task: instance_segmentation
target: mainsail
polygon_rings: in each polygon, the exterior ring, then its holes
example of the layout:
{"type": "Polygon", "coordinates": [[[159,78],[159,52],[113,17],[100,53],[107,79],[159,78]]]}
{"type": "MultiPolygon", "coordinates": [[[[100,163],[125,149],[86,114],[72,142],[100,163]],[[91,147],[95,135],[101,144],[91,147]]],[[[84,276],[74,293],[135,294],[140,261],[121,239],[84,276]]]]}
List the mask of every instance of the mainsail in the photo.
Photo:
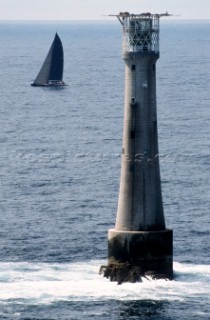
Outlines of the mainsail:
{"type": "Polygon", "coordinates": [[[57,33],[56,33],[52,44],[44,62],[32,86],[61,86],[65,85],[65,84],[62,79],[63,79],[63,69],[64,59],[63,48],[62,43],[57,33]]]}

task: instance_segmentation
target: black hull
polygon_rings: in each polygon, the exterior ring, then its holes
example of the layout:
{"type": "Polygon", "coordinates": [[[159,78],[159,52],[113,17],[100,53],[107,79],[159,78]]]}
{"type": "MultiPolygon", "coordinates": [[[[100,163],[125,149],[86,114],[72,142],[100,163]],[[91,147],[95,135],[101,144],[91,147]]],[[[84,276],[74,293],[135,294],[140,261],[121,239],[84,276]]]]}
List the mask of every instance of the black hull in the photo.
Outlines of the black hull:
{"type": "Polygon", "coordinates": [[[60,84],[36,84],[32,83],[31,86],[36,87],[64,87],[68,85],[64,83],[60,84]]]}

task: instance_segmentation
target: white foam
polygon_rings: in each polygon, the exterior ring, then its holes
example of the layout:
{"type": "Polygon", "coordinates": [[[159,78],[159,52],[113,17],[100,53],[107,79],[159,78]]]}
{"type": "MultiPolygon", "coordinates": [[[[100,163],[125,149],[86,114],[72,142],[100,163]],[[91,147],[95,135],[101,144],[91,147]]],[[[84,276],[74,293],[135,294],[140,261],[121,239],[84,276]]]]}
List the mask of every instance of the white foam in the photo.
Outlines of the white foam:
{"type": "Polygon", "coordinates": [[[29,263],[25,262],[15,263],[0,263],[0,302],[5,302],[6,300],[13,299],[27,303],[51,303],[55,301],[84,301],[114,299],[123,300],[143,300],[147,299],[158,300],[178,300],[182,301],[191,298],[196,298],[208,300],[210,296],[210,265],[193,265],[174,262],[175,280],[172,281],[144,279],[142,283],[131,284],[127,283],[120,285],[105,278],[99,274],[99,269],[101,265],[105,264],[105,261],[87,261],[83,263],[53,264],[47,263],[29,263]]]}

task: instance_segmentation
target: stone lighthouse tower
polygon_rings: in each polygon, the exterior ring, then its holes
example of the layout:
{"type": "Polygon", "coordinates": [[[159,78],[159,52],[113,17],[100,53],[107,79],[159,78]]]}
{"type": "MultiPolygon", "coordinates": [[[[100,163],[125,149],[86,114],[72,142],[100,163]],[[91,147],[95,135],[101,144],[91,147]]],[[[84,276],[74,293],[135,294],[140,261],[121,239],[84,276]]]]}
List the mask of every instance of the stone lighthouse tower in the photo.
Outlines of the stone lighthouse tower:
{"type": "Polygon", "coordinates": [[[159,161],[156,101],[156,62],[159,57],[159,18],[169,14],[153,14],[149,13],[133,14],[126,12],[116,15],[123,28],[123,59],[125,63],[125,86],[124,119],[121,174],[118,207],[115,228],[108,231],[108,264],[103,274],[112,280],[120,283],[126,281],[139,281],[142,276],[150,275],[155,278],[164,278],[173,279],[173,239],[172,230],[167,230],[165,224],[162,200],[159,161]]]}

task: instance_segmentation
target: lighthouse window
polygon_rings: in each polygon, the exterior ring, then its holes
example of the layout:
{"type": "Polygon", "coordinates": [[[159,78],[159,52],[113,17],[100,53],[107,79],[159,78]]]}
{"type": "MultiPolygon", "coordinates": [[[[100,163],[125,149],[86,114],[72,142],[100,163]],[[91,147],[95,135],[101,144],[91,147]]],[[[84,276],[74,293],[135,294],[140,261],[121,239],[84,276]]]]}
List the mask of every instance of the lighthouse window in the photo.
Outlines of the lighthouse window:
{"type": "Polygon", "coordinates": [[[132,65],[131,70],[134,71],[136,66],[134,65],[132,65]]]}
{"type": "Polygon", "coordinates": [[[132,104],[134,105],[135,103],[135,98],[133,97],[132,96],[131,103],[132,104]]]}
{"type": "Polygon", "coordinates": [[[131,130],[130,135],[130,136],[133,140],[135,137],[135,130],[131,130]]]}
{"type": "Polygon", "coordinates": [[[134,165],[132,163],[129,167],[129,171],[132,172],[134,171],[134,165]]]}

